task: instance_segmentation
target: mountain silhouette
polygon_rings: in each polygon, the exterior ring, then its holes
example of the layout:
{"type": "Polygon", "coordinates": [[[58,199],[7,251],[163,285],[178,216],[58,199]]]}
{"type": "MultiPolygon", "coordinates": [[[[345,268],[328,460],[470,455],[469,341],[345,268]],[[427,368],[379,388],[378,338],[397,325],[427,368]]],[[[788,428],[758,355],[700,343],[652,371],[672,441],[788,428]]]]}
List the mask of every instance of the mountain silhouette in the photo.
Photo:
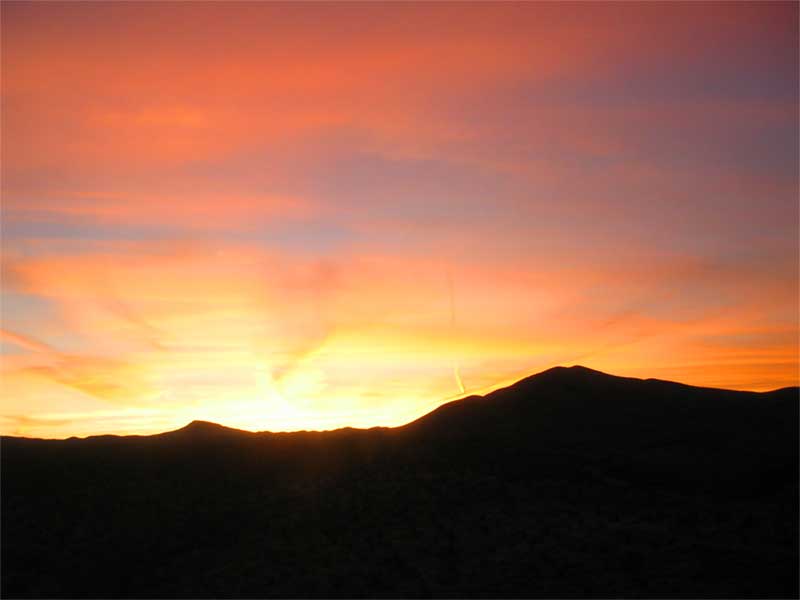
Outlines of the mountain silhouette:
{"type": "Polygon", "coordinates": [[[2,439],[2,594],[7,597],[797,597],[798,388],[760,393],[701,388],[660,380],[617,377],[583,367],[555,367],[492,393],[449,402],[403,427],[281,433],[243,431],[197,420],[178,430],[150,436],[97,436],[70,440],[2,439]]]}
{"type": "Polygon", "coordinates": [[[195,420],[180,429],[173,431],[164,433],[159,435],[202,441],[213,439],[228,439],[234,436],[246,436],[252,432],[231,428],[211,422],[199,420],[195,420]]]}

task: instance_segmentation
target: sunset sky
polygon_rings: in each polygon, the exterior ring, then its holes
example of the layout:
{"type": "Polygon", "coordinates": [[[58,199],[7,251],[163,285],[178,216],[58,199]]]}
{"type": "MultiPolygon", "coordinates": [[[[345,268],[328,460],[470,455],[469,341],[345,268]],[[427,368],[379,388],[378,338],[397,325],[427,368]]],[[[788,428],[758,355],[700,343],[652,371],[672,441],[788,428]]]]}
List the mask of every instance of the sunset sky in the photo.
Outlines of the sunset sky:
{"type": "Polygon", "coordinates": [[[285,430],[402,424],[451,399],[492,389],[555,365],[581,364],[618,375],[667,379],[707,386],[763,391],[798,383],[798,3],[675,3],[2,3],[2,388],[0,433],[41,437],[166,431],[200,418],[251,430],[285,430]]]}

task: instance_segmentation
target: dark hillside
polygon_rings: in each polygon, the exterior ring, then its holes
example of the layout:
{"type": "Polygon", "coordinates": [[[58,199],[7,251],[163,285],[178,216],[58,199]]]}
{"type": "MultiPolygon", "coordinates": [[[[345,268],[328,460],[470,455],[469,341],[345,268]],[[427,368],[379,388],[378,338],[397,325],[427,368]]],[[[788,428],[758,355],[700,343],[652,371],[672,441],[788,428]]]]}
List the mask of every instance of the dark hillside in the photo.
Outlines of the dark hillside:
{"type": "Polygon", "coordinates": [[[404,427],[282,434],[242,432],[202,421],[159,435],[58,440],[2,439],[2,597],[618,597],[797,597],[798,527],[798,390],[793,388],[762,394],[698,388],[663,381],[620,378],[579,367],[552,369],[495,392],[450,403],[404,427]]]}
{"type": "Polygon", "coordinates": [[[460,456],[466,448],[475,448],[480,458],[508,452],[523,460],[549,455],[580,457],[588,467],[614,471],[621,475],[629,470],[640,484],[647,478],[660,486],[714,488],[736,495],[764,492],[765,486],[781,486],[797,472],[798,389],[789,388],[764,394],[693,387],[672,382],[615,377],[582,367],[556,367],[483,397],[474,396],[442,406],[408,426],[413,435],[426,439],[421,449],[450,447],[460,456]]]}

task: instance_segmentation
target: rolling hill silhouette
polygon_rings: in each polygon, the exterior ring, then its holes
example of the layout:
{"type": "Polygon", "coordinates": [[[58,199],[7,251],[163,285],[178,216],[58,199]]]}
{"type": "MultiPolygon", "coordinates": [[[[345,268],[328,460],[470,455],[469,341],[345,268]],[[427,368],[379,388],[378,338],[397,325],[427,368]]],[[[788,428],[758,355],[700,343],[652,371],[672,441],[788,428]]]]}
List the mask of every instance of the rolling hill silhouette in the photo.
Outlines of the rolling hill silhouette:
{"type": "Polygon", "coordinates": [[[489,394],[450,402],[404,427],[322,432],[252,433],[197,420],[178,430],[151,436],[100,436],[66,440],[2,439],[2,596],[17,597],[797,597],[798,388],[756,393],[693,387],[672,382],[616,377],[582,367],[556,367],[489,394]]]}

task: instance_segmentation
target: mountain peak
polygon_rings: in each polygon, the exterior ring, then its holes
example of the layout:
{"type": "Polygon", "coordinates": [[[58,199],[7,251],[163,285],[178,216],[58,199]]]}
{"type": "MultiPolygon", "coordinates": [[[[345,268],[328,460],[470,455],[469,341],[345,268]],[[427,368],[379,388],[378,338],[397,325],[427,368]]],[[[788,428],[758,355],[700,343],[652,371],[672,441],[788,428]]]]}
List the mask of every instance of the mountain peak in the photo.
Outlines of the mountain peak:
{"type": "Polygon", "coordinates": [[[214,430],[225,429],[227,428],[219,424],[208,421],[200,420],[194,420],[181,429],[194,431],[207,430],[214,430]]]}
{"type": "Polygon", "coordinates": [[[612,376],[606,373],[580,365],[574,365],[572,366],[556,366],[541,372],[533,377],[549,374],[556,375],[563,375],[608,376],[612,376]]]}
{"type": "Polygon", "coordinates": [[[606,379],[614,379],[615,376],[580,365],[572,366],[556,366],[528,377],[517,383],[540,382],[550,381],[555,382],[580,382],[596,381],[606,379]]]}
{"type": "Polygon", "coordinates": [[[197,438],[207,438],[228,436],[232,434],[249,433],[249,432],[228,427],[212,422],[200,420],[194,420],[181,428],[170,433],[197,438]]]}

